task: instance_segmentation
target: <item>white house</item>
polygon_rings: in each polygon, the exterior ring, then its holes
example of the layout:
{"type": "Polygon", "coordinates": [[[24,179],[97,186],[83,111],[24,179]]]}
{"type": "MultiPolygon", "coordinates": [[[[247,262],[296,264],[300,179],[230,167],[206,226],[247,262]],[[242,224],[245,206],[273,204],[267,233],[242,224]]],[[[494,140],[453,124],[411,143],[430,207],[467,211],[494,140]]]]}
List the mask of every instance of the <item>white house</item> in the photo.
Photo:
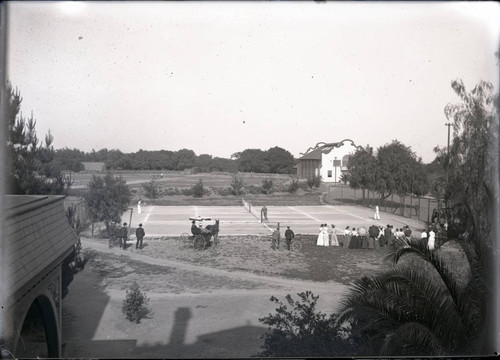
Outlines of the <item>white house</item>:
{"type": "Polygon", "coordinates": [[[298,159],[297,174],[299,178],[307,178],[320,175],[323,182],[339,182],[342,173],[347,171],[347,166],[349,159],[349,155],[353,154],[360,146],[355,145],[353,141],[349,139],[345,139],[341,141],[333,143],[327,143],[321,142],[310,148],[298,159]]]}

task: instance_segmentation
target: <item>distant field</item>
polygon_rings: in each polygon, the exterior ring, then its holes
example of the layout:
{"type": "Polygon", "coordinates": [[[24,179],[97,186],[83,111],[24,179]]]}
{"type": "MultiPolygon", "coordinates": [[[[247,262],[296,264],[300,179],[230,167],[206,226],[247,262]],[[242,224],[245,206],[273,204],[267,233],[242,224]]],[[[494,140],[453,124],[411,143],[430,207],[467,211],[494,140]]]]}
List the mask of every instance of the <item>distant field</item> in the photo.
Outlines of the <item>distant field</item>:
{"type": "MultiPolygon", "coordinates": [[[[152,205],[174,206],[179,205],[198,205],[241,206],[241,196],[229,195],[219,195],[214,192],[210,195],[199,198],[181,195],[166,195],[154,200],[147,199],[141,186],[156,176],[163,190],[170,189],[184,189],[192,187],[201,179],[205,188],[228,188],[232,181],[232,173],[202,173],[194,174],[183,172],[163,172],[163,178],[160,171],[115,171],[111,173],[115,176],[121,176],[127,183],[133,194],[132,203],[136,203],[139,198],[152,205]]],[[[280,206],[297,205],[321,205],[320,195],[322,190],[316,189],[312,191],[299,190],[295,195],[286,192],[267,194],[244,194],[245,199],[259,206],[264,204],[280,206]]],[[[246,186],[252,185],[257,186],[261,185],[263,180],[272,180],[275,185],[280,185],[290,180],[290,175],[242,173],[243,181],[246,186]]],[[[86,187],[93,175],[104,176],[104,174],[90,173],[78,173],[72,175],[74,182],[70,190],[69,195],[78,197],[83,195],[86,187]]]]}
{"type": "MultiPolygon", "coordinates": [[[[180,188],[191,187],[202,178],[204,186],[212,186],[214,187],[229,186],[231,182],[231,173],[202,173],[194,174],[182,172],[163,172],[163,176],[157,179],[163,186],[175,188],[180,188]]],[[[160,176],[162,172],[156,171],[112,171],[113,176],[121,176],[129,185],[144,183],[150,181],[153,176],[160,176]]],[[[242,173],[243,179],[246,185],[260,185],[264,179],[270,179],[283,182],[289,179],[289,175],[271,174],[264,174],[242,173]]],[[[77,173],[72,175],[74,181],[73,188],[85,187],[91,179],[93,175],[104,176],[104,174],[90,173],[77,173]]]]}

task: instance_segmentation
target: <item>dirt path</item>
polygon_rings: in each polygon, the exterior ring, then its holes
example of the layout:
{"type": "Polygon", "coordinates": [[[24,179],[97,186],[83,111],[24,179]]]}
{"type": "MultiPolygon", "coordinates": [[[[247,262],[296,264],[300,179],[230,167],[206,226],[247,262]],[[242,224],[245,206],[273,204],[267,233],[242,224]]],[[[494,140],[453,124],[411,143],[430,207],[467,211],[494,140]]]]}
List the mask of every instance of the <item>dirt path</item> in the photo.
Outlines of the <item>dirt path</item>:
{"type": "Polygon", "coordinates": [[[262,284],[267,284],[269,288],[279,288],[291,291],[298,289],[306,288],[314,292],[323,292],[325,291],[339,293],[344,293],[347,287],[344,285],[333,281],[325,282],[320,282],[297,280],[262,275],[236,270],[232,271],[191,264],[170,259],[164,259],[150,257],[128,249],[124,251],[116,247],[111,249],[101,240],[82,238],[82,247],[89,248],[102,252],[116,254],[149,264],[163,266],[167,266],[185,270],[226,277],[237,280],[242,280],[256,282],[262,284]]]}
{"type": "Polygon", "coordinates": [[[346,286],[335,282],[319,282],[298,280],[216,268],[160,257],[152,257],[130,248],[124,251],[116,247],[109,249],[105,241],[81,238],[83,249],[87,251],[95,250],[100,255],[90,259],[84,271],[77,274],[63,303],[63,327],[64,357],[101,358],[105,357],[166,358],[245,358],[256,355],[262,348],[262,336],[268,329],[258,320],[275,311],[277,305],[268,300],[274,295],[282,301],[289,293],[298,301],[297,293],[309,290],[320,297],[317,310],[327,313],[334,312],[339,300],[346,290],[346,286]],[[131,281],[137,281],[142,288],[147,288],[152,316],[137,324],[128,322],[121,312],[121,305],[131,281]]]}

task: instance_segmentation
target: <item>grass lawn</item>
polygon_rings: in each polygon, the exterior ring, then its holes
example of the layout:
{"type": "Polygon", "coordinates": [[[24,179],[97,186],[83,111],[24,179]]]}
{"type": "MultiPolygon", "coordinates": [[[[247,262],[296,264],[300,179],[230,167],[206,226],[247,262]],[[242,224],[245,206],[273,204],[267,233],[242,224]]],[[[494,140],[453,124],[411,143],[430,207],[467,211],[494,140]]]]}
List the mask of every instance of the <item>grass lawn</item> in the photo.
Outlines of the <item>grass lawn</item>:
{"type": "MultiPolygon", "coordinates": [[[[321,196],[327,191],[323,184],[320,188],[309,191],[306,184],[302,181],[301,188],[296,193],[292,194],[285,192],[276,192],[269,194],[256,194],[246,193],[240,196],[232,195],[219,195],[218,189],[228,188],[232,181],[232,173],[205,173],[193,174],[185,172],[164,172],[163,177],[158,179],[158,184],[163,192],[172,194],[181,190],[191,188],[201,179],[204,187],[210,193],[200,198],[178,194],[172,195],[162,195],[156,199],[148,199],[144,194],[143,184],[149,182],[153,176],[158,176],[160,171],[113,171],[113,176],[120,176],[129,183],[129,187],[133,195],[131,205],[135,205],[140,198],[151,205],[166,206],[187,205],[240,206],[242,196],[256,206],[261,206],[265,204],[269,206],[314,205],[322,205],[321,196]]],[[[260,186],[263,180],[272,180],[275,186],[281,188],[283,184],[290,180],[290,175],[276,174],[263,174],[243,173],[242,175],[245,186],[260,186]]],[[[104,176],[104,174],[79,173],[73,174],[74,186],[78,186],[69,190],[70,197],[80,197],[86,192],[85,187],[94,175],[104,176]]]]}
{"type": "MultiPolygon", "coordinates": [[[[191,248],[185,247],[178,242],[177,238],[167,237],[161,240],[145,240],[143,250],[136,250],[133,245],[129,247],[127,251],[138,251],[142,254],[153,258],[170,259],[177,261],[220,269],[245,271],[265,275],[322,282],[331,281],[348,284],[358,277],[365,275],[369,275],[378,270],[388,269],[391,265],[384,260],[387,253],[385,247],[379,250],[355,249],[345,249],[341,247],[320,247],[315,245],[316,237],[307,235],[297,235],[297,239],[303,243],[302,251],[297,252],[282,250],[272,250],[270,237],[248,236],[219,236],[220,243],[218,247],[197,251],[191,248]]],[[[122,265],[110,265],[112,270],[102,270],[112,273],[112,277],[122,273],[129,272],[139,274],[151,266],[145,264],[141,265],[128,262],[127,265],[110,255],[101,253],[99,261],[105,267],[105,263],[122,265]]],[[[152,265],[148,271],[152,277],[157,273],[168,272],[168,268],[161,270],[152,265]]]]}

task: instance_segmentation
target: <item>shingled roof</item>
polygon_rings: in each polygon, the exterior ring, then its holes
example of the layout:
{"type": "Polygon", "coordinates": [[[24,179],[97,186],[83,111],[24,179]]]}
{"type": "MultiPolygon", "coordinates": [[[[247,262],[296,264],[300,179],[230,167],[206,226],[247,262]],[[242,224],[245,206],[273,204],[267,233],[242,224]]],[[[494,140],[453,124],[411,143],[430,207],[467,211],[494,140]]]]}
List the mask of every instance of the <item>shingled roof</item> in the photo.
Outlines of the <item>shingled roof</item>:
{"type": "Polygon", "coordinates": [[[331,152],[335,148],[343,146],[345,142],[351,142],[353,146],[357,147],[351,139],[345,139],[339,142],[327,143],[321,142],[317,143],[315,147],[310,147],[303,156],[300,157],[299,160],[311,160],[309,159],[317,160],[321,160],[323,153],[327,154],[331,152]]]}
{"type": "Polygon", "coordinates": [[[25,291],[26,287],[49,271],[58,266],[73,250],[78,238],[68,222],[63,206],[64,196],[40,196],[18,195],[5,195],[4,200],[4,252],[3,256],[4,276],[4,291],[11,296],[21,296],[20,292],[25,291]]]}

